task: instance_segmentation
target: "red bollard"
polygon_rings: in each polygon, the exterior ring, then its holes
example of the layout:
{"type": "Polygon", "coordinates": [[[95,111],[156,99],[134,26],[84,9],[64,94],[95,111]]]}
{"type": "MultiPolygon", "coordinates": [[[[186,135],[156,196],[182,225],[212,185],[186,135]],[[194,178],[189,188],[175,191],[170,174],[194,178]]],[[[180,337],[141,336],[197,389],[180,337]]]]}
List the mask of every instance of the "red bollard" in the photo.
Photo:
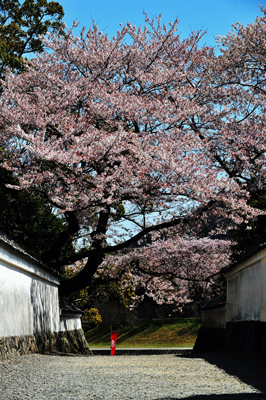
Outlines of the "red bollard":
{"type": "Polygon", "coordinates": [[[111,355],[115,355],[116,346],[117,336],[117,332],[111,332],[111,355]]]}

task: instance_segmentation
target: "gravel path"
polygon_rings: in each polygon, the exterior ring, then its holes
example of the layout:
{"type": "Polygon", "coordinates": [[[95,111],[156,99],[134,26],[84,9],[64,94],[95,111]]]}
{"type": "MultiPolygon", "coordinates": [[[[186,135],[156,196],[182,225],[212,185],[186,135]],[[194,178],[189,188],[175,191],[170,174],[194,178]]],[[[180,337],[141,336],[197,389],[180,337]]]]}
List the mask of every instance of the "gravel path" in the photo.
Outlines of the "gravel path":
{"type": "Polygon", "coordinates": [[[266,360],[254,359],[248,359],[243,356],[217,355],[204,355],[204,359],[197,356],[156,355],[144,356],[103,356],[81,357],[41,355],[28,355],[20,358],[0,362],[0,400],[22,400],[26,399],[37,400],[58,400],[119,399],[123,400],[132,399],[142,400],[147,399],[159,400],[188,399],[198,400],[203,399],[232,400],[240,400],[266,399],[266,360]]]}

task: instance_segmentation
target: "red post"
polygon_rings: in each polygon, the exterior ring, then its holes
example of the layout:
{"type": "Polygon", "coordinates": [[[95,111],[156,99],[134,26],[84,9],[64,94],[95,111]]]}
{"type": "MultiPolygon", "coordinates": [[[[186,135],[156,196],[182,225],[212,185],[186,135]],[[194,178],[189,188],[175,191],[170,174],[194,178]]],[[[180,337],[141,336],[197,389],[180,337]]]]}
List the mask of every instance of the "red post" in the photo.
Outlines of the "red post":
{"type": "Polygon", "coordinates": [[[111,332],[111,355],[115,355],[116,346],[117,336],[117,332],[111,332]]]}

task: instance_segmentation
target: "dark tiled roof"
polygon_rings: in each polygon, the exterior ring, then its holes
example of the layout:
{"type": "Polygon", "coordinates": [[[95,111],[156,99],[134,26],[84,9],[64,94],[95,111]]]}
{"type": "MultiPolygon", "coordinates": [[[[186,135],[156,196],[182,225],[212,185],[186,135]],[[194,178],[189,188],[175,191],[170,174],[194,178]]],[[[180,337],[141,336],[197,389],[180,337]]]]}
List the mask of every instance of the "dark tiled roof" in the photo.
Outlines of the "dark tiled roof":
{"type": "Polygon", "coordinates": [[[201,310],[206,310],[220,307],[226,304],[226,293],[224,293],[219,296],[216,297],[209,300],[206,303],[205,302],[201,308],[201,310]]]}
{"type": "Polygon", "coordinates": [[[84,314],[84,311],[83,311],[77,307],[77,306],[67,299],[65,298],[60,297],[59,299],[59,303],[60,309],[64,312],[79,313],[84,314]]]}

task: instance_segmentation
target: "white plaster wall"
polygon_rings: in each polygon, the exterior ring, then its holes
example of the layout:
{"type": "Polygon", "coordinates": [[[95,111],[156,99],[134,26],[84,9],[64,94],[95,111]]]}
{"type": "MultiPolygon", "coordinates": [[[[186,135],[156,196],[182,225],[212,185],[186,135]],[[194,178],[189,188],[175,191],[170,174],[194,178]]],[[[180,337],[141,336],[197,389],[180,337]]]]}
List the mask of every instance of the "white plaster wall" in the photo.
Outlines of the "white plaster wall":
{"type": "Polygon", "coordinates": [[[0,244],[0,264],[12,266],[17,270],[21,270],[27,272],[33,276],[37,276],[56,285],[59,285],[60,281],[56,276],[49,272],[47,268],[43,269],[39,263],[33,259],[27,258],[22,254],[13,251],[11,248],[3,247],[2,248],[0,244]]]}
{"type": "Polygon", "coordinates": [[[208,310],[202,310],[202,326],[204,327],[208,327],[225,328],[226,326],[226,310],[225,306],[217,308],[208,310]]]}
{"type": "Polygon", "coordinates": [[[31,292],[31,301],[33,317],[33,333],[56,332],[60,330],[59,300],[58,297],[58,287],[36,279],[32,279],[32,282],[30,290],[31,292]]]}
{"type": "Polygon", "coordinates": [[[227,277],[227,314],[226,318],[227,322],[231,321],[256,320],[260,320],[261,285],[261,263],[259,260],[257,263],[238,271],[227,277]]]}
{"type": "Polygon", "coordinates": [[[81,324],[81,320],[80,317],[72,318],[74,317],[67,317],[61,316],[60,319],[60,331],[64,331],[71,330],[80,329],[82,328],[81,324]]]}
{"type": "Polygon", "coordinates": [[[0,265],[0,337],[16,335],[27,335],[33,333],[33,325],[32,310],[30,296],[31,277],[19,272],[10,267],[0,265]]]}
{"type": "Polygon", "coordinates": [[[0,248],[0,337],[27,335],[37,333],[51,332],[60,330],[60,324],[58,298],[58,291],[59,279],[54,276],[40,267],[33,261],[21,258],[10,250],[6,248],[0,248]]]}
{"type": "Polygon", "coordinates": [[[262,321],[266,321],[266,260],[264,257],[261,261],[261,301],[260,320],[262,321]]]}

